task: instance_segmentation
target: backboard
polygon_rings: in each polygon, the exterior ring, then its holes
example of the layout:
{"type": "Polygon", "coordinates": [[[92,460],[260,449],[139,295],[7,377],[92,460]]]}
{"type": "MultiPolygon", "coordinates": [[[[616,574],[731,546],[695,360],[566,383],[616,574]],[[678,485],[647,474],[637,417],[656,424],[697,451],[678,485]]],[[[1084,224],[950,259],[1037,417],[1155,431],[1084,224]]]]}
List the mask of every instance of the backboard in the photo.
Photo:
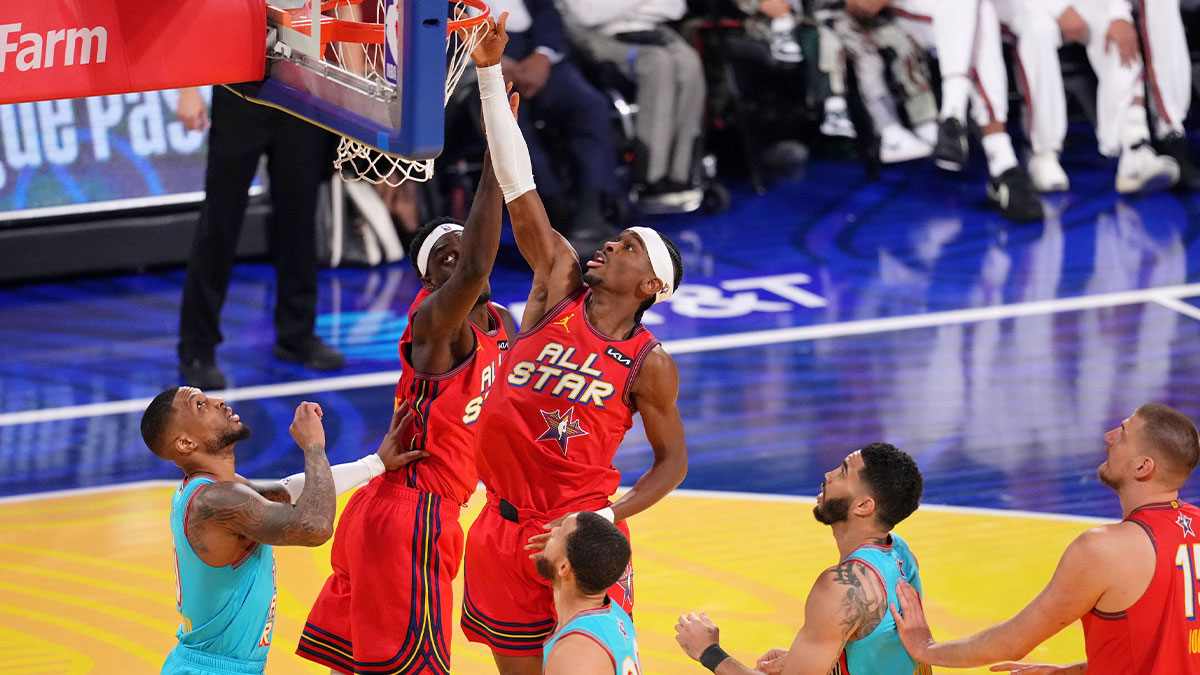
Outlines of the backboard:
{"type": "Polygon", "coordinates": [[[383,153],[414,159],[431,159],[441,153],[444,137],[444,109],[447,79],[447,22],[454,5],[442,0],[330,0],[321,5],[282,0],[267,0],[268,35],[266,79],[231,86],[236,92],[256,102],[280,108],[383,153]]]}

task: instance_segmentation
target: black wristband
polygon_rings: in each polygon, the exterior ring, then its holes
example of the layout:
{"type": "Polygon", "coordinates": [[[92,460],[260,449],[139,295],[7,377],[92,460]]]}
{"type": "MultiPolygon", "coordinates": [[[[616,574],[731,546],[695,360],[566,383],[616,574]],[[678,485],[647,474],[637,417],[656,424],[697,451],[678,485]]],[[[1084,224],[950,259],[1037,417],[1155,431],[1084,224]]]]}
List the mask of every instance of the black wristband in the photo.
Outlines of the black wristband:
{"type": "Polygon", "coordinates": [[[726,659],[730,656],[721,648],[719,644],[713,644],[706,648],[699,658],[699,662],[705,667],[715,673],[717,667],[726,659]]]}

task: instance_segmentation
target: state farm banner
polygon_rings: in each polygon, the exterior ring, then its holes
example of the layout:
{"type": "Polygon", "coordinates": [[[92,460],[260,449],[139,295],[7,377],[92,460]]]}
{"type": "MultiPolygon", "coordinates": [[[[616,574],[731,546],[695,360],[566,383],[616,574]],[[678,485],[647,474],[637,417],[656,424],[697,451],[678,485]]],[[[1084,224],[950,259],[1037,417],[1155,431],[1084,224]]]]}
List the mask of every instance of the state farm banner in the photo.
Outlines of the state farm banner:
{"type": "Polygon", "coordinates": [[[143,0],[7,0],[0,2],[0,103],[8,103],[82,97],[255,80],[265,76],[266,14],[264,0],[201,0],[194,2],[163,2],[143,0]]]}

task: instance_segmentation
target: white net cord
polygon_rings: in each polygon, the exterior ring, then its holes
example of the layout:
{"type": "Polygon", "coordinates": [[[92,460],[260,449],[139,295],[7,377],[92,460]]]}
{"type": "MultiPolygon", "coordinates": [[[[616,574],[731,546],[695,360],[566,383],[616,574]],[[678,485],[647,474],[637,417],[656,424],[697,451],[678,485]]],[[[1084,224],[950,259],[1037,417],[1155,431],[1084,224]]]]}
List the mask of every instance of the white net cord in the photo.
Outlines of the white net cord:
{"type": "MultiPolygon", "coordinates": [[[[347,137],[342,137],[338,147],[334,166],[343,180],[350,182],[363,181],[395,187],[406,181],[425,182],[434,175],[434,159],[414,159],[388,154],[347,137]]],[[[449,58],[446,82],[444,105],[448,102],[471,59],[471,53],[486,30],[486,23],[481,22],[450,34],[447,39],[447,51],[449,58]]],[[[466,6],[462,2],[455,4],[455,16],[466,16],[466,6]]],[[[365,58],[368,70],[374,70],[371,50],[366,50],[365,58]]],[[[359,59],[349,58],[342,61],[353,63],[359,59]]]]}

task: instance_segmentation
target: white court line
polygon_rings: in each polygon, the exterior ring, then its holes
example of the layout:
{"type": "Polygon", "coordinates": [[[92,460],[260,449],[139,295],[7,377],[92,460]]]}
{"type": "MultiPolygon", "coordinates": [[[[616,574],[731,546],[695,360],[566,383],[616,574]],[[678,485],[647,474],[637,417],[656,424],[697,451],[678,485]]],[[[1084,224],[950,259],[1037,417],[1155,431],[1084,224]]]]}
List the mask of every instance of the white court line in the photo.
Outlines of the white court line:
{"type": "Polygon", "coordinates": [[[1174,297],[1165,296],[1155,298],[1155,302],[1165,307],[1195,319],[1200,320],[1200,309],[1181,300],[1174,297]]]}
{"type": "MultiPolygon", "coordinates": [[[[1151,302],[1160,302],[1200,295],[1200,284],[1187,284],[1120,292],[892,317],[757,331],[664,341],[663,348],[672,355],[842,337],[1055,313],[1151,302]]],[[[213,393],[230,400],[245,400],[382,386],[397,382],[400,375],[399,369],[374,373],[232,389],[213,393]]],[[[134,399],[0,414],[0,427],[143,411],[151,399],[134,399]]]]}
{"type": "MultiPolygon", "coordinates": [[[[919,510],[924,511],[1043,520],[1061,522],[1076,522],[1088,524],[1110,524],[1118,521],[1116,517],[1109,519],[1077,515],[950,505],[921,504],[919,510]]],[[[127,490],[174,487],[178,485],[180,481],[162,480],[147,480],[120,484],[0,497],[0,505],[58,498],[65,498],[127,490]]],[[[676,489],[667,496],[696,499],[706,499],[737,500],[780,503],[815,504],[815,496],[805,496],[768,493],[682,489],[676,489]]],[[[618,495],[628,491],[628,486],[618,489],[618,495]]],[[[257,480],[277,480],[273,479],[252,479],[257,480]]]]}

